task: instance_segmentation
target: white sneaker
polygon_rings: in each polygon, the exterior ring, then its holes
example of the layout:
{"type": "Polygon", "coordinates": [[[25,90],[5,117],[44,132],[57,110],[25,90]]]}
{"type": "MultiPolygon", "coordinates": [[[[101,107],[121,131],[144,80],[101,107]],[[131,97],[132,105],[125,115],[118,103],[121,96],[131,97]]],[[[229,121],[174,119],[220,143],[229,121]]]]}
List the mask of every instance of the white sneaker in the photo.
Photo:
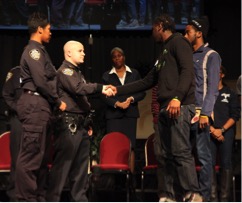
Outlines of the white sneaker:
{"type": "Polygon", "coordinates": [[[184,202],[203,202],[203,198],[202,197],[199,193],[198,193],[191,192],[187,193],[183,199],[184,202]]]}
{"type": "Polygon", "coordinates": [[[166,197],[160,197],[159,202],[175,202],[177,201],[170,198],[166,197]]]}
{"type": "Polygon", "coordinates": [[[119,27],[123,27],[127,26],[127,22],[123,20],[119,20],[121,21],[115,26],[119,27]]]}
{"type": "Polygon", "coordinates": [[[130,24],[127,25],[128,28],[135,28],[139,26],[138,20],[134,19],[133,19],[130,24]]]}

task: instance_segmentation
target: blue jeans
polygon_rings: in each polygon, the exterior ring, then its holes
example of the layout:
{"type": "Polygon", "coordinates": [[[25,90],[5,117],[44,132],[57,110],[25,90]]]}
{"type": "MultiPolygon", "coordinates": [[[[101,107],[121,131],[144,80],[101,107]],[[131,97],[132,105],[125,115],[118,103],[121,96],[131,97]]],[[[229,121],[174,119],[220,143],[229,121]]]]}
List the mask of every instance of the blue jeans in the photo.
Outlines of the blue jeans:
{"type": "Polygon", "coordinates": [[[139,0],[139,21],[140,23],[144,23],[145,22],[146,12],[146,7],[147,3],[146,5],[146,0],[139,0]]]}
{"type": "Polygon", "coordinates": [[[131,20],[137,19],[137,13],[136,8],[135,1],[131,0],[123,0],[121,6],[121,18],[122,20],[127,22],[128,21],[126,17],[127,17],[127,14],[130,19],[131,20]]]}
{"type": "Polygon", "coordinates": [[[181,107],[181,112],[180,116],[176,119],[171,119],[167,113],[166,108],[162,108],[159,115],[159,131],[161,146],[161,154],[159,162],[159,169],[161,173],[162,180],[162,184],[160,190],[161,195],[167,195],[173,198],[179,195],[184,196],[184,193],[189,192],[195,192],[199,191],[199,189],[195,167],[194,157],[192,155],[192,148],[190,140],[190,130],[191,126],[190,122],[193,115],[194,115],[195,109],[194,105],[185,105],[181,107]],[[183,192],[183,194],[180,193],[183,192]]]}
{"type": "Polygon", "coordinates": [[[213,162],[213,166],[217,165],[216,164],[217,152],[218,154],[220,163],[220,167],[227,170],[232,169],[232,155],[233,145],[235,133],[234,128],[229,128],[224,134],[225,139],[224,142],[220,142],[214,139],[215,138],[210,138],[212,139],[211,146],[213,162]]]}
{"type": "Polygon", "coordinates": [[[212,164],[211,145],[210,140],[209,125],[208,127],[204,129],[200,129],[199,127],[199,123],[197,121],[196,123],[192,125],[191,132],[191,137],[196,139],[195,140],[196,145],[197,157],[198,161],[201,166],[201,169],[199,173],[199,182],[200,190],[201,194],[205,200],[205,201],[209,201],[210,199],[211,188],[212,168],[212,164]]]}
{"type": "Polygon", "coordinates": [[[181,17],[185,17],[188,18],[189,12],[188,13],[189,7],[188,9],[189,5],[188,6],[189,2],[186,0],[181,0],[181,17]]]}
{"type": "Polygon", "coordinates": [[[126,0],[128,11],[129,14],[131,18],[131,20],[137,19],[137,14],[136,5],[134,0],[126,0]]]}

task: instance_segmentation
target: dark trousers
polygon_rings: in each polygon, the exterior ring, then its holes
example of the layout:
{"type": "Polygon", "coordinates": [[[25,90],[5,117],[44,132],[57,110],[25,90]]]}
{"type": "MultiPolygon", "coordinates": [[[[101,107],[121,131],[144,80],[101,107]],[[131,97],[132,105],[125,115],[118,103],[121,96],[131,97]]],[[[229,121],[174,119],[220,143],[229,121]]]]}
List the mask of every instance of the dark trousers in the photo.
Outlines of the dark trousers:
{"type": "Polygon", "coordinates": [[[89,137],[86,130],[81,126],[78,127],[76,132],[73,135],[68,128],[68,123],[64,122],[60,122],[57,124],[61,127],[55,133],[54,155],[53,164],[50,173],[48,190],[47,191],[47,201],[56,202],[60,201],[61,194],[64,186],[67,180],[69,181],[70,193],[71,198],[70,201],[74,201],[83,202],[87,201],[86,192],[88,188],[88,172],[89,152],[90,144],[89,137]]]}
{"type": "Polygon", "coordinates": [[[170,196],[174,198],[181,195],[183,196],[185,192],[189,191],[194,192],[199,191],[199,189],[195,167],[194,157],[192,155],[192,148],[190,140],[190,129],[191,125],[190,123],[191,119],[194,114],[195,110],[194,105],[185,105],[181,107],[181,115],[176,119],[171,119],[168,114],[165,108],[161,109],[159,117],[159,131],[161,143],[161,157],[159,161],[159,169],[162,179],[159,190],[160,192],[170,196]]]}
{"type": "Polygon", "coordinates": [[[213,137],[211,140],[211,148],[212,154],[213,166],[215,166],[217,157],[219,157],[219,163],[221,168],[225,169],[229,169],[231,170],[233,166],[232,163],[233,144],[234,142],[235,136],[235,132],[234,128],[229,128],[224,134],[225,139],[224,142],[220,142],[216,140],[213,137]],[[216,154],[219,153],[219,155],[216,154]]]}
{"type": "Polygon", "coordinates": [[[22,127],[21,123],[16,115],[12,115],[10,118],[10,147],[11,163],[11,167],[9,184],[8,188],[7,193],[10,199],[10,201],[16,201],[15,192],[15,174],[17,157],[19,153],[20,145],[20,141],[22,133],[22,127]]]}
{"type": "Polygon", "coordinates": [[[132,148],[135,149],[136,143],[136,134],[137,122],[137,118],[135,117],[121,117],[123,118],[119,118],[107,119],[107,123],[106,130],[107,128],[107,133],[114,132],[120,132],[124,134],[129,137],[130,141],[131,139],[132,148]]]}
{"type": "Polygon", "coordinates": [[[17,108],[18,116],[22,124],[23,133],[22,134],[19,154],[17,159],[16,168],[16,196],[19,201],[30,201],[34,202],[39,201],[45,201],[45,189],[44,189],[48,172],[47,162],[48,160],[49,154],[46,154],[47,147],[47,143],[50,143],[50,134],[49,130],[51,117],[51,109],[49,104],[43,97],[24,93],[20,98],[17,104],[17,108]]]}

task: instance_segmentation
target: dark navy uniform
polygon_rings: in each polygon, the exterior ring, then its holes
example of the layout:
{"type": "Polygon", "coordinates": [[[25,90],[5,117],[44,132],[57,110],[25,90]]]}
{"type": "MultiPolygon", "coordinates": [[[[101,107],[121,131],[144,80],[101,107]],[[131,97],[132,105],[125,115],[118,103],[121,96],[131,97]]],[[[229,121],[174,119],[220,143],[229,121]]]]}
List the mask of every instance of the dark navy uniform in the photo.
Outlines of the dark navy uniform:
{"type": "Polygon", "coordinates": [[[10,125],[10,144],[11,164],[11,168],[9,185],[7,193],[10,199],[10,201],[16,201],[15,196],[14,187],[15,189],[15,172],[17,156],[19,152],[20,142],[20,138],[22,133],[22,129],[21,124],[17,116],[16,108],[17,104],[17,100],[21,97],[22,91],[20,83],[20,66],[16,66],[9,71],[7,75],[6,80],[3,87],[2,95],[5,101],[9,108],[8,110],[10,125]]]}
{"type": "Polygon", "coordinates": [[[71,201],[78,201],[80,202],[87,201],[86,193],[87,187],[87,181],[89,154],[89,148],[90,146],[88,133],[84,126],[84,120],[87,114],[90,109],[90,105],[85,95],[103,91],[102,90],[102,85],[94,83],[88,84],[85,81],[84,77],[77,67],[65,60],[57,72],[59,96],[67,105],[66,111],[62,113],[57,124],[58,129],[55,133],[55,150],[53,164],[50,172],[49,187],[47,194],[47,201],[60,201],[60,196],[67,178],[69,178],[71,201]]]}
{"type": "Polygon", "coordinates": [[[23,53],[20,61],[21,69],[22,89],[23,87],[24,92],[21,96],[17,104],[17,112],[23,128],[23,133],[21,139],[21,143],[19,155],[17,160],[16,175],[16,197],[21,201],[45,201],[45,194],[43,189],[48,170],[47,166],[47,162],[49,154],[45,153],[50,143],[50,128],[52,113],[52,109],[54,106],[59,107],[61,102],[57,95],[56,76],[56,72],[54,67],[44,46],[36,41],[30,40],[23,53]]]}

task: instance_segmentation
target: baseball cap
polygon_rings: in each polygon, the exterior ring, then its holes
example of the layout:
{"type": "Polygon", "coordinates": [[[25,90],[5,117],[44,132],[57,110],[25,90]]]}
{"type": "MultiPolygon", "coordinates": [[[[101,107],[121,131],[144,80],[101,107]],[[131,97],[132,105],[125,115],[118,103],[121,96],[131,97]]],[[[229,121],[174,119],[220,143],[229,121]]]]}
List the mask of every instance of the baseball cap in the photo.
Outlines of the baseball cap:
{"type": "Polygon", "coordinates": [[[205,15],[204,17],[198,18],[192,20],[187,24],[194,26],[195,28],[203,33],[204,38],[206,38],[208,33],[209,28],[209,24],[208,19],[205,15]]]}

